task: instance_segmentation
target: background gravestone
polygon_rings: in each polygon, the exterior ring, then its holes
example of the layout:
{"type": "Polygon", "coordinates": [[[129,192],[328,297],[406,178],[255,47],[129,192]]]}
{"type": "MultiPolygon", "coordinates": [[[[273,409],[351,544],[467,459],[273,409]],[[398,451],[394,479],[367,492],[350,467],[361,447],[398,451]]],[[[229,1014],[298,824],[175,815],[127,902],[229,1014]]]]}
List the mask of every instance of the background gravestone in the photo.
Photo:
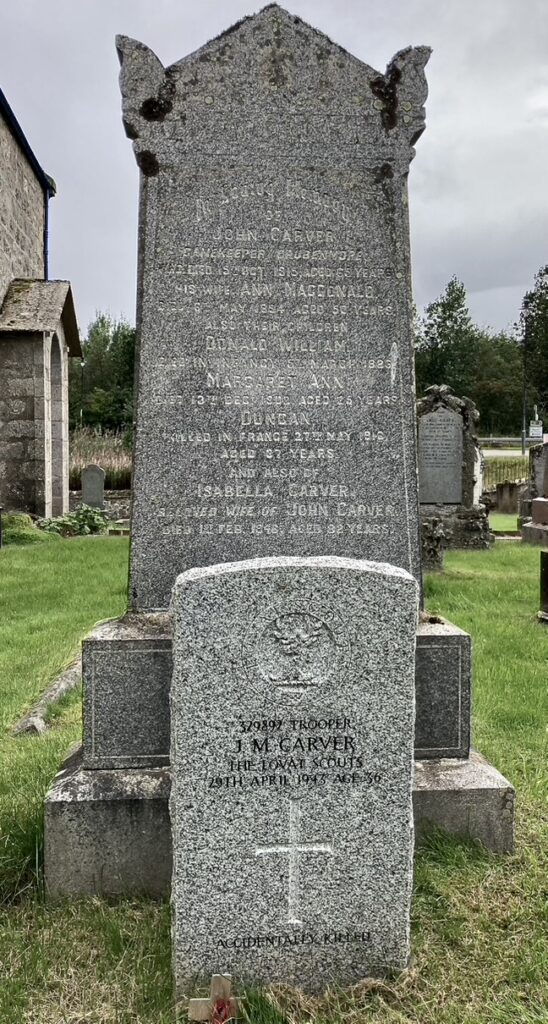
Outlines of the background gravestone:
{"type": "Polygon", "coordinates": [[[91,464],[83,468],[81,472],[81,500],[83,504],[101,509],[104,509],[104,490],[105,472],[101,467],[91,464]]]}
{"type": "Polygon", "coordinates": [[[418,584],[408,573],[387,565],[327,557],[266,559],[191,570],[179,577],[174,592],[174,671],[172,689],[172,787],[174,958],[178,993],[185,995],[195,978],[223,970],[254,982],[282,982],[317,991],[332,982],[349,983],[408,964],[413,842],[411,794],[414,705],[414,654],[418,607],[418,584]]]}
{"type": "Polygon", "coordinates": [[[538,519],[539,500],[548,496],[548,444],[533,445],[529,450],[529,478],[525,494],[520,502],[519,517],[522,540],[528,543],[537,544],[541,546],[548,546],[548,531],[544,522],[544,515],[538,519]]]}
{"type": "Polygon", "coordinates": [[[456,397],[449,386],[437,385],[427,388],[423,398],[417,402],[419,495],[422,530],[422,554],[424,568],[442,568],[444,549],[488,548],[494,538],[490,531],[487,508],[481,504],[482,482],[482,458],[475,430],[480,415],[471,399],[456,397]]]}
{"type": "Polygon", "coordinates": [[[421,504],[461,504],[463,497],[463,422],[459,412],[442,405],[429,412],[422,414],[419,419],[419,492],[421,504]]]}
{"type": "Polygon", "coordinates": [[[144,44],[119,36],[124,124],[142,173],[140,218],[139,383],[137,399],[130,583],[134,609],[162,609],[168,605],[175,574],[187,568],[254,556],[338,554],[386,560],[421,576],[416,481],[409,250],[406,195],[409,164],[424,126],[426,46],[399,52],[383,76],[273,4],[167,69],[144,44]]]}

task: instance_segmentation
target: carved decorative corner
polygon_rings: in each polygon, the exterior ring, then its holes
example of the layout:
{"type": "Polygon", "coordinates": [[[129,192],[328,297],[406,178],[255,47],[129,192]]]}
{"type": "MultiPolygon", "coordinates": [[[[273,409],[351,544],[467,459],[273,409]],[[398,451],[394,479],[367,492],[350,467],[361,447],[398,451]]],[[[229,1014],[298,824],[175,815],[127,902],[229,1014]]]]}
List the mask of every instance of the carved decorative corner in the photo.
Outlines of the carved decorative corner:
{"type": "Polygon", "coordinates": [[[161,124],[172,111],[175,92],[174,81],[155,54],[143,43],[119,34],[116,38],[116,47],[121,67],[119,79],[122,98],[122,118],[126,134],[132,142],[136,160],[143,174],[150,176],[158,173],[159,167],[157,140],[161,124]]]}
{"type": "Polygon", "coordinates": [[[371,89],[378,102],[378,107],[385,130],[390,132],[396,129],[404,133],[411,149],[425,129],[425,103],[428,93],[428,85],[424,69],[432,52],[429,47],[423,46],[414,48],[410,47],[397,52],[388,65],[385,74],[376,76],[371,82],[371,89]]]}

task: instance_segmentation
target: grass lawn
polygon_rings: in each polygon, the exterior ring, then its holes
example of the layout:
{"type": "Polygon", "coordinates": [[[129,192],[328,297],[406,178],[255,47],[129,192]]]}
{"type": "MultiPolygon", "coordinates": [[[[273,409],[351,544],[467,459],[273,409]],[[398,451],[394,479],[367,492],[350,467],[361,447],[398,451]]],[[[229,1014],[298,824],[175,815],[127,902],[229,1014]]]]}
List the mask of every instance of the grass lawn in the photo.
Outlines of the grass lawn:
{"type": "MultiPolygon", "coordinates": [[[[443,614],[474,635],[474,744],[513,781],[518,795],[516,855],[507,858],[490,855],[477,846],[437,836],[417,855],[413,912],[413,964],[401,977],[311,999],[283,989],[248,995],[243,1018],[258,1024],[539,1024],[548,1022],[547,786],[547,679],[548,629],[537,624],[539,550],[502,543],[489,551],[447,554],[445,573],[430,576],[425,585],[429,610],[443,614]]],[[[0,613],[4,640],[0,654],[2,732],[0,736],[0,874],[5,902],[0,912],[0,1023],[21,1024],[164,1024],[173,1020],[170,968],[169,908],[148,900],[107,901],[91,899],[49,905],[44,901],[40,879],[42,798],[68,744],[79,736],[79,695],[69,697],[45,737],[11,739],[8,727],[75,653],[78,639],[97,619],[120,613],[124,605],[127,539],[87,538],[34,548],[9,548],[0,554],[0,613]]]]}
{"type": "Polygon", "coordinates": [[[491,512],[489,516],[489,522],[491,530],[495,533],[505,533],[515,531],[517,531],[517,514],[509,514],[495,513],[491,512]]]}
{"type": "Polygon", "coordinates": [[[41,857],[41,821],[43,796],[69,745],[80,738],[80,693],[69,694],[64,704],[64,714],[56,718],[55,727],[41,738],[10,736],[10,727],[79,651],[81,637],[100,619],[120,614],[125,606],[128,544],[125,538],[85,537],[25,547],[9,545],[0,552],[0,898],[34,882],[41,857]]]}

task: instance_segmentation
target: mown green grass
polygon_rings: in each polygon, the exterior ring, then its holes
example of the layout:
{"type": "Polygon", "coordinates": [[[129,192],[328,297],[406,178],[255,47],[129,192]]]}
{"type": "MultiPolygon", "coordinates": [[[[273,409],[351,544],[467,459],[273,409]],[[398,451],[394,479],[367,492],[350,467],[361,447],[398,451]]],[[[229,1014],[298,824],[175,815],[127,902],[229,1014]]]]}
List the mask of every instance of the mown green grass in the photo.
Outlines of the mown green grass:
{"type": "Polygon", "coordinates": [[[496,533],[503,533],[517,531],[517,514],[490,513],[489,518],[489,524],[492,531],[496,533]]]}
{"type": "MultiPolygon", "coordinates": [[[[259,1024],[545,1024],[548,1020],[547,797],[547,680],[548,630],[537,623],[539,552],[526,546],[497,544],[490,552],[448,553],[445,571],[426,580],[427,608],[451,619],[474,636],[474,743],[517,787],[517,844],[514,856],[496,857],[473,845],[438,835],[416,857],[413,915],[413,964],[403,976],[309,999],[286,988],[246,994],[242,1019],[259,1024]]],[[[170,971],[169,907],[146,900],[108,901],[94,899],[47,904],[28,870],[23,873],[29,888],[21,894],[12,865],[7,875],[19,897],[0,909],[0,963],[4,972],[0,992],[0,1021],[16,1024],[166,1024],[174,1019],[170,971]]],[[[87,599],[75,566],[88,573],[90,619],[82,625],[82,633],[95,619],[119,612],[125,585],[126,540],[89,539],[61,543],[68,565],[56,567],[65,582],[53,593],[45,588],[34,551],[25,550],[7,585],[0,559],[0,591],[8,607],[13,599],[16,611],[11,653],[4,662],[12,676],[9,718],[16,717],[47,680],[34,681],[24,647],[29,632],[19,620],[29,599],[30,618],[45,618],[53,630],[58,617],[65,624],[52,640],[47,627],[34,651],[35,670],[50,648],[48,676],[73,654],[75,634],[86,616],[78,603],[87,599]],[[19,594],[18,577],[38,590],[36,598],[19,594]]],[[[74,694],[54,717],[53,733],[41,738],[3,741],[11,762],[20,765],[14,776],[19,794],[16,815],[9,810],[10,768],[5,769],[0,794],[0,831],[16,827],[18,814],[26,821],[25,791],[34,807],[30,831],[40,852],[39,800],[68,743],[78,733],[78,698],[74,694]]]]}
{"type": "Polygon", "coordinates": [[[57,538],[51,543],[29,547],[9,546],[0,552],[0,898],[16,894],[20,889],[35,883],[41,862],[43,797],[51,780],[71,743],[79,739],[81,732],[80,696],[77,691],[66,698],[64,714],[55,720],[55,727],[41,738],[11,736],[12,725],[33,703],[48,685],[77,655],[82,637],[100,619],[122,613],[125,604],[128,546],[126,538],[90,538],[64,540],[57,538]]]}
{"type": "Polygon", "coordinates": [[[536,617],[539,605],[539,550],[531,546],[509,543],[498,543],[488,552],[452,552],[446,556],[446,572],[427,578],[425,592],[429,610],[442,614],[472,635],[474,676],[472,725],[474,746],[510,778],[520,793],[520,801],[546,798],[548,791],[548,632],[536,617]]]}

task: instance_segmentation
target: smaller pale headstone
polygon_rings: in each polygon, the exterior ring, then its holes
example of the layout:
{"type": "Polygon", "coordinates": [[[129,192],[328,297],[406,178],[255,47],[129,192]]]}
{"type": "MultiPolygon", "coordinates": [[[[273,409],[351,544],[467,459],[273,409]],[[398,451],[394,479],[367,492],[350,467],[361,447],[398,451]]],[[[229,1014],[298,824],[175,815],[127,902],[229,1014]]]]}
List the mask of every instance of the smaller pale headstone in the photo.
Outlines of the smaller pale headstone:
{"type": "Polygon", "coordinates": [[[172,792],[170,805],[174,863],[172,888],[174,959],[178,995],[186,998],[195,978],[227,971],[239,981],[294,984],[312,992],[333,983],[350,983],[407,966],[413,844],[411,789],[413,764],[414,666],[419,584],[408,572],[385,564],[333,557],[260,559],[189,570],[178,577],[172,603],[174,622],[174,670],[171,697],[172,739],[172,792]]]}
{"type": "Polygon", "coordinates": [[[105,472],[101,467],[91,464],[82,469],[81,475],[81,495],[82,503],[88,506],[102,509],[104,506],[104,490],[105,472]]]}

